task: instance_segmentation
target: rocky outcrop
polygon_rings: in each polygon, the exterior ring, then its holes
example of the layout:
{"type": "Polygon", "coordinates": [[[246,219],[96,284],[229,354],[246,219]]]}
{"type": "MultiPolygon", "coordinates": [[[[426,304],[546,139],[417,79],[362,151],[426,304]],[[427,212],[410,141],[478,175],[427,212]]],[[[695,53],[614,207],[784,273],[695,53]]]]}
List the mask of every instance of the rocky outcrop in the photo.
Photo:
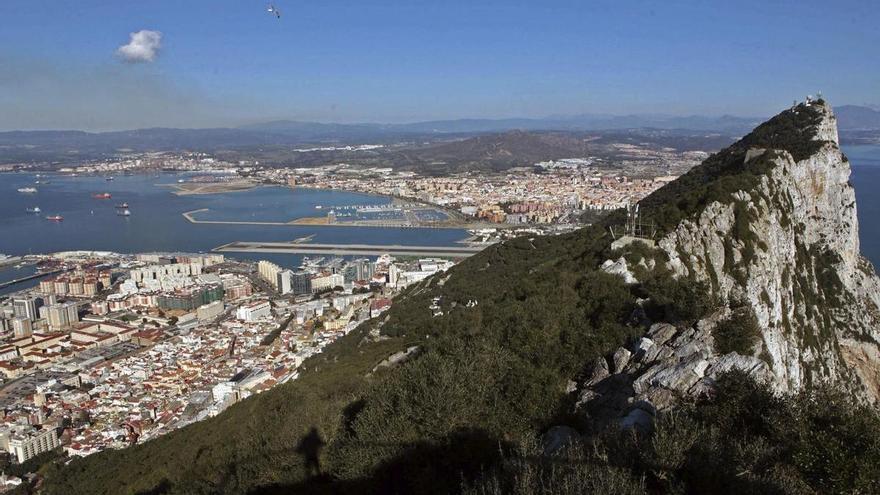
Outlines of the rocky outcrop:
{"type": "Polygon", "coordinates": [[[711,389],[714,379],[718,374],[735,369],[743,370],[760,381],[773,381],[773,375],[767,363],[753,356],[745,356],[734,353],[720,354],[715,347],[713,332],[718,323],[729,316],[729,310],[720,310],[709,317],[701,320],[691,327],[679,328],[667,323],[653,324],[643,338],[635,342],[630,349],[620,348],[613,354],[611,368],[603,358],[594,362],[579,392],[577,407],[594,425],[601,426],[616,418],[623,427],[646,429],[650,423],[646,419],[674,405],[682,397],[699,395],[711,389]]]}
{"type": "Polygon", "coordinates": [[[849,181],[850,165],[839,149],[835,116],[828,105],[814,102],[811,107],[821,113],[820,123],[814,128],[813,140],[823,142],[819,151],[798,162],[785,150],[756,150],[746,155],[746,160],[766,159],[772,165],[755,190],[738,191],[733,202],[709,204],[696,220],[685,220],[673,231],[657,243],[669,258],[668,265],[677,276],[692,276],[709,284],[715,293],[725,301],[745,301],[752,307],[762,329],[762,339],[778,388],[791,392],[814,382],[827,381],[842,383],[872,402],[880,398],[878,385],[879,362],[868,358],[876,355],[880,338],[880,284],[870,263],[860,257],[855,195],[849,181]]]}
{"type": "MultiPolygon", "coordinates": [[[[738,156],[742,166],[764,172],[722,200],[713,200],[660,236],[656,244],[671,274],[677,278],[689,278],[704,283],[724,309],[690,326],[678,327],[665,323],[653,324],[647,334],[628,349],[621,349],[604,365],[593,363],[598,367],[579,387],[579,409],[592,418],[615,417],[634,427],[644,423],[644,415],[671,406],[680,396],[700,394],[711,387],[713,375],[737,368],[769,382],[780,392],[796,391],[820,382],[831,382],[874,404],[880,397],[880,283],[871,264],[859,255],[858,224],[854,191],[849,182],[850,166],[839,147],[834,112],[823,102],[811,102],[793,108],[787,112],[811,112],[812,125],[798,136],[810,141],[808,147],[774,146],[771,132],[768,145],[750,147],[738,156]],[[750,354],[721,353],[715,346],[712,331],[733,305],[746,307],[756,318],[761,338],[750,354]]],[[[623,258],[607,261],[602,269],[622,276],[630,284],[634,278],[623,258]]]]}
{"type": "Polygon", "coordinates": [[[621,276],[627,284],[633,284],[639,282],[629,268],[626,259],[621,256],[617,261],[607,260],[602,264],[601,268],[604,272],[621,276]]]}

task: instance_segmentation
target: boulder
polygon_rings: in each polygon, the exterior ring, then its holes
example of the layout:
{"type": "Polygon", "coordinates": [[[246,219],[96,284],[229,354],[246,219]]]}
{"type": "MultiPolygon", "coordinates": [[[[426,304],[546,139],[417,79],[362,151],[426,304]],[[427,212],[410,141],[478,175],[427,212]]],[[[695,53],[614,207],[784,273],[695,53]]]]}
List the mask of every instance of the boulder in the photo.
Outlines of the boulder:
{"type": "Polygon", "coordinates": [[[646,335],[657,345],[659,346],[664,344],[674,337],[677,331],[676,327],[668,323],[656,323],[650,327],[646,335]]]}
{"type": "Polygon", "coordinates": [[[621,373],[629,362],[632,355],[632,353],[626,349],[622,348],[618,348],[618,350],[614,354],[612,359],[614,367],[614,373],[621,373]]]}
{"type": "Polygon", "coordinates": [[[642,433],[649,433],[653,428],[653,424],[654,416],[648,412],[641,408],[633,408],[628,414],[621,419],[619,424],[621,429],[626,430],[635,430],[642,433]]]}
{"type": "Polygon", "coordinates": [[[635,357],[635,359],[641,361],[644,357],[647,352],[654,346],[654,342],[650,339],[646,337],[642,337],[635,345],[633,349],[632,353],[635,357]]]}
{"type": "Polygon", "coordinates": [[[589,368],[590,370],[584,385],[591,386],[596,384],[607,378],[610,374],[608,364],[605,358],[600,356],[592,361],[589,368]]]}
{"type": "Polygon", "coordinates": [[[569,447],[576,444],[580,439],[580,434],[572,428],[567,426],[552,426],[541,438],[542,451],[544,456],[552,456],[558,453],[562,453],[569,447]]]}
{"type": "Polygon", "coordinates": [[[620,257],[617,261],[607,260],[601,265],[601,269],[607,273],[621,276],[626,284],[634,284],[639,282],[629,269],[625,257],[620,257]]]}

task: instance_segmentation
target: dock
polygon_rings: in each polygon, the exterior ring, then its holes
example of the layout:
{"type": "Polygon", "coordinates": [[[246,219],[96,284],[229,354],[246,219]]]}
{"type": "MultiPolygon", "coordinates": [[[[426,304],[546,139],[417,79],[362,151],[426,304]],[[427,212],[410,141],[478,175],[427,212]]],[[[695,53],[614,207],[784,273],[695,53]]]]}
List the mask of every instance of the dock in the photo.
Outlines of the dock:
{"type": "Polygon", "coordinates": [[[11,286],[27,281],[49,276],[55,275],[63,272],[68,270],[57,270],[49,272],[40,272],[24,277],[0,283],[0,289],[4,289],[11,286]]]}
{"type": "Polygon", "coordinates": [[[260,253],[304,254],[336,255],[340,256],[351,255],[378,255],[387,254],[397,256],[415,256],[461,258],[469,257],[483,250],[485,247],[465,246],[414,246],[392,245],[342,244],[315,244],[296,242],[259,242],[237,241],[214,248],[212,251],[221,253],[230,252],[260,253]]]}

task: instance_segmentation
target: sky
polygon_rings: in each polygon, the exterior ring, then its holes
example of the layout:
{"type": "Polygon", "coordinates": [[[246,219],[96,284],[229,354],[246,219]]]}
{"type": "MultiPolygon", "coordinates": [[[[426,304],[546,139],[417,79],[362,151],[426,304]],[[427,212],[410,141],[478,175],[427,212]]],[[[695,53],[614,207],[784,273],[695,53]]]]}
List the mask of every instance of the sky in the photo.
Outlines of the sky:
{"type": "Polygon", "coordinates": [[[407,122],[438,119],[536,117],[590,113],[765,116],[819,90],[834,104],[880,104],[880,2],[873,0],[812,1],[766,0],[615,0],[273,0],[283,17],[275,19],[262,0],[1,0],[0,5],[0,129],[68,129],[103,130],[151,127],[222,127],[279,119],[330,122],[407,122]]]}

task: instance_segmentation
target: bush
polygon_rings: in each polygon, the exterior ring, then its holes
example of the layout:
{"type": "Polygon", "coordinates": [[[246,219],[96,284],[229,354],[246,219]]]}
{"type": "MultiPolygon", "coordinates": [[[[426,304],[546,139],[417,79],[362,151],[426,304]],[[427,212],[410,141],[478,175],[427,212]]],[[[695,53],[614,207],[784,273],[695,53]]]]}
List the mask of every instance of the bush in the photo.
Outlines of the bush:
{"type": "Polygon", "coordinates": [[[720,322],[712,331],[715,343],[715,350],[719,353],[724,354],[735,352],[741,355],[752,355],[755,346],[761,339],[761,330],[753,310],[749,306],[734,311],[730,317],[720,322]]]}
{"type": "Polygon", "coordinates": [[[651,300],[648,309],[650,317],[655,320],[678,321],[690,322],[699,319],[708,313],[718,305],[707,284],[688,278],[677,279],[670,276],[653,278],[644,283],[642,287],[643,295],[651,300]]]}

